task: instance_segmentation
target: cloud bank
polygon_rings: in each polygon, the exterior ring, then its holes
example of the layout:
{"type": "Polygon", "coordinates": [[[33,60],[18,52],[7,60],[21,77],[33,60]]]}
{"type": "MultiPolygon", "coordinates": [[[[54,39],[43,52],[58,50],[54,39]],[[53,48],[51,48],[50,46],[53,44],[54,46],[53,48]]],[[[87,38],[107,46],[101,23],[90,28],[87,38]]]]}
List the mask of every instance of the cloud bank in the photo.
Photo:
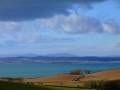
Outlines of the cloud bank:
{"type": "Polygon", "coordinates": [[[51,30],[57,32],[60,36],[60,32],[64,32],[66,36],[66,34],[78,34],[80,35],[84,33],[84,34],[91,33],[99,33],[99,34],[103,33],[117,35],[115,34],[120,34],[120,27],[117,23],[112,20],[108,21],[101,21],[97,18],[89,16],[84,16],[74,10],[69,10],[69,12],[67,11],[69,13],[68,15],[62,14],[57,14],[53,16],[45,18],[40,18],[32,20],[32,29],[31,26],[30,21],[0,21],[0,45],[3,46],[7,45],[24,44],[34,44],[44,42],[49,42],[49,40],[59,41],[61,40],[65,41],[63,39],[59,38],[54,38],[54,36],[51,40],[49,37],[44,36],[42,39],[41,33],[47,29],[47,30],[51,30]],[[44,38],[45,37],[46,37],[47,40],[43,40],[44,38]],[[28,28],[23,28],[26,27],[28,28]],[[26,24],[27,23],[29,24],[26,24]]]}
{"type": "Polygon", "coordinates": [[[39,19],[40,25],[41,28],[54,30],[63,31],[66,33],[72,33],[70,34],[76,33],[74,34],[87,33],[93,32],[98,33],[111,33],[113,34],[118,33],[120,32],[120,28],[118,24],[112,21],[110,21],[104,22],[97,19],[93,17],[85,16],[83,16],[75,12],[67,16],[68,15],[56,15],[53,17],[45,19],[39,19]]]}
{"type": "MultiPolygon", "coordinates": [[[[23,22],[9,21],[0,21],[0,45],[2,46],[6,46],[6,45],[10,46],[14,45],[13,46],[17,44],[28,44],[37,43],[39,42],[41,38],[40,33],[36,30],[32,29],[27,29],[23,28],[27,22],[23,22]]],[[[36,27],[34,28],[36,29],[36,27]]]]}

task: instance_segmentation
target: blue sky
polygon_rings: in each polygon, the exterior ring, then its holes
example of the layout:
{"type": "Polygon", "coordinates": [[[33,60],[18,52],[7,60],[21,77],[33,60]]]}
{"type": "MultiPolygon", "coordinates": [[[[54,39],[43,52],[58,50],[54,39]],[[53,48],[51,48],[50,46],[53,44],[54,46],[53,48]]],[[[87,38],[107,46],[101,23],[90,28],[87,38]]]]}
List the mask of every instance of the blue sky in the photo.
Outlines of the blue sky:
{"type": "Polygon", "coordinates": [[[42,55],[64,53],[72,54],[82,56],[120,56],[120,7],[119,5],[120,1],[118,0],[1,0],[0,3],[0,56],[11,56],[15,55],[34,54],[38,54],[42,55]]]}

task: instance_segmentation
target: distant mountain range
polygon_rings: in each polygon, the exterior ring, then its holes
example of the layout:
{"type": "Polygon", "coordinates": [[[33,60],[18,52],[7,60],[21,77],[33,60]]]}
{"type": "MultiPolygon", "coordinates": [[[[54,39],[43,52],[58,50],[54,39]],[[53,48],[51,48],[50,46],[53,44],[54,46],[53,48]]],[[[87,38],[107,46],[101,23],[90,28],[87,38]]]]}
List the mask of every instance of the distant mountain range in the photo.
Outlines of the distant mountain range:
{"type": "Polygon", "coordinates": [[[79,56],[71,54],[63,53],[60,53],[56,54],[49,54],[44,56],[55,57],[79,57],[79,56]]]}
{"type": "Polygon", "coordinates": [[[59,54],[55,54],[57,55],[46,55],[48,56],[42,55],[44,56],[30,55],[19,56],[13,57],[0,57],[0,63],[120,63],[120,57],[104,57],[90,56],[83,57],[67,54],[63,54],[65,55],[59,54]]]}

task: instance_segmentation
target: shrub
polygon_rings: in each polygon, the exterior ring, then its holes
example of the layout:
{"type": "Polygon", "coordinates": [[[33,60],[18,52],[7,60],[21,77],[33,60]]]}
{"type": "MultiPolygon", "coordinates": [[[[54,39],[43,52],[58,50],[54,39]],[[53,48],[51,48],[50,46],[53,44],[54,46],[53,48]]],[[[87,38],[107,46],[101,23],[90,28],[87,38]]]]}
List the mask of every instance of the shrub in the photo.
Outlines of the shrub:
{"type": "Polygon", "coordinates": [[[97,90],[120,90],[120,80],[117,80],[113,81],[108,81],[103,84],[102,87],[101,87],[97,90]]]}
{"type": "Polygon", "coordinates": [[[113,81],[89,81],[85,83],[84,87],[87,88],[91,89],[104,90],[120,90],[120,80],[115,80],[113,81]]]}
{"type": "Polygon", "coordinates": [[[86,82],[84,86],[85,88],[94,89],[98,89],[102,87],[105,81],[90,81],[86,82]]]}
{"type": "Polygon", "coordinates": [[[75,71],[71,71],[70,74],[75,75],[80,75],[80,70],[73,70],[75,71]]]}

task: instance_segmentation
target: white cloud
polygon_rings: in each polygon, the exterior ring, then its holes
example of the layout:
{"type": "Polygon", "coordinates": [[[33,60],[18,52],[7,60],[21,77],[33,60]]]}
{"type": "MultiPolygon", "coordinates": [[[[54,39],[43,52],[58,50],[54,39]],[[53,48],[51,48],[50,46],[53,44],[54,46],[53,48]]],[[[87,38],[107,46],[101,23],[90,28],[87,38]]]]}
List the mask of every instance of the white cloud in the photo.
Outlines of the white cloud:
{"type": "Polygon", "coordinates": [[[21,26],[19,25],[21,24],[13,21],[0,21],[0,31],[11,32],[13,32],[17,30],[17,31],[20,30],[21,26]]]}
{"type": "Polygon", "coordinates": [[[107,22],[102,24],[103,26],[103,28],[104,32],[113,33],[120,33],[120,28],[118,24],[114,22],[110,21],[111,22],[107,22]]]}
{"type": "MultiPolygon", "coordinates": [[[[53,16],[55,17],[39,19],[32,21],[21,21],[23,22],[15,21],[0,21],[0,44],[6,45],[15,44],[25,44],[38,43],[43,41],[41,35],[42,31],[46,29],[56,31],[61,31],[70,34],[74,34],[89,33],[93,32],[98,33],[120,33],[120,29],[118,24],[114,22],[111,21],[107,22],[103,22],[95,18],[86,16],[83,16],[78,13],[74,12],[72,12],[68,15],[63,15],[61,14],[53,16]],[[31,22],[34,24],[29,24],[31,22]]],[[[52,40],[49,37],[44,36],[42,37],[46,37],[48,40],[46,41],[52,40]]],[[[58,38],[58,40],[59,42],[60,38],[58,38]]],[[[54,40],[58,41],[56,39],[52,39],[54,40]]]]}
{"type": "Polygon", "coordinates": [[[25,44],[29,43],[28,44],[32,43],[39,42],[40,37],[41,39],[40,32],[39,34],[36,30],[30,29],[28,30],[27,28],[23,28],[25,27],[23,26],[27,27],[29,26],[25,26],[26,25],[24,24],[29,22],[24,22],[10,21],[0,21],[0,45],[4,45],[2,46],[9,45],[21,44],[25,44]]]}
{"type": "Polygon", "coordinates": [[[82,33],[97,32],[100,33],[98,32],[102,33],[100,32],[105,33],[113,33],[120,32],[120,28],[118,24],[110,21],[111,22],[107,21],[109,22],[103,22],[95,18],[87,16],[83,16],[77,13],[71,13],[71,14],[67,16],[68,15],[55,15],[54,17],[42,19],[39,19],[40,25],[41,28],[45,28],[54,30],[58,30],[62,31],[61,30],[67,33],[73,33],[77,34],[82,33]]]}

